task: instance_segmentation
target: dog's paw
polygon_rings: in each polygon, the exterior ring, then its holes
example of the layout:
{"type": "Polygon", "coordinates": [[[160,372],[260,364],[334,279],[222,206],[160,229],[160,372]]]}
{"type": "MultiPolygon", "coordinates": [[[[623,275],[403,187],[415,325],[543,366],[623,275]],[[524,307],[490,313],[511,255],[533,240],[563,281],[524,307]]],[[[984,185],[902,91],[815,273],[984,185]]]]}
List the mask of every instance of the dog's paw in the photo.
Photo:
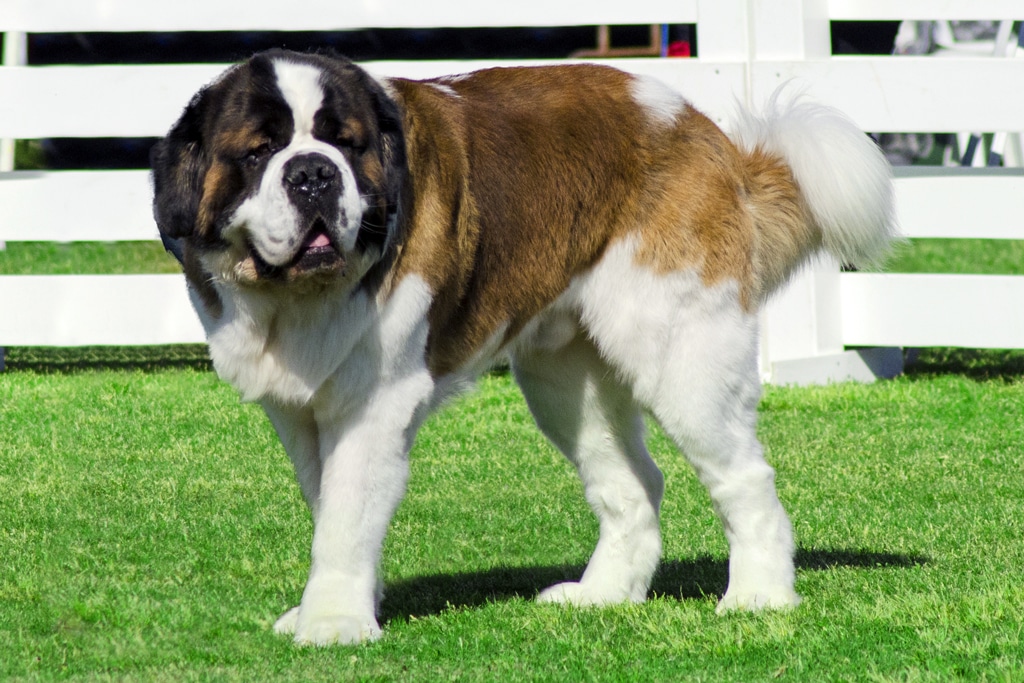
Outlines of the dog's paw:
{"type": "Polygon", "coordinates": [[[566,582],[553,585],[540,592],[536,599],[538,603],[575,604],[579,604],[577,601],[582,591],[578,582],[566,582]]]}
{"type": "Polygon", "coordinates": [[[274,632],[281,635],[289,635],[293,637],[296,644],[322,646],[337,644],[355,644],[380,638],[381,631],[375,619],[368,620],[346,615],[325,615],[312,619],[300,620],[300,607],[296,606],[284,613],[273,625],[274,632]]]}
{"type": "Polygon", "coordinates": [[[273,631],[278,634],[283,635],[294,635],[299,614],[300,608],[297,606],[287,611],[280,617],[276,621],[273,626],[273,631]]]}
{"type": "MultiPolygon", "coordinates": [[[[299,645],[325,646],[338,644],[343,645],[357,644],[378,639],[382,632],[375,619],[348,615],[321,615],[307,620],[299,614],[294,625],[294,642],[299,645]]],[[[290,612],[283,615],[282,620],[289,616],[290,612]]]]}
{"type": "Polygon", "coordinates": [[[576,606],[597,606],[617,604],[631,601],[631,597],[620,590],[609,590],[579,582],[564,582],[552,586],[542,591],[537,598],[538,603],[545,603],[568,604],[576,606]]]}
{"type": "Polygon", "coordinates": [[[780,588],[775,590],[747,591],[727,591],[716,607],[716,613],[721,614],[738,611],[782,610],[795,608],[802,600],[791,588],[780,588]]]}

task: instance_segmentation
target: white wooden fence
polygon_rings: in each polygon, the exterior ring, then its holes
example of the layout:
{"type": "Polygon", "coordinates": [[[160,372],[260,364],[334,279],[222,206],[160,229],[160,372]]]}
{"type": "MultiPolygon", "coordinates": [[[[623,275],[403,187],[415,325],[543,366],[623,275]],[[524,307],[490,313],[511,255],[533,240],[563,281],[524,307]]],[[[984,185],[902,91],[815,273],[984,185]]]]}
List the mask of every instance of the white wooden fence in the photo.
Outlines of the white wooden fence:
{"type": "MultiPolygon", "coordinates": [[[[757,105],[780,83],[797,77],[812,97],[843,109],[865,130],[884,132],[1024,131],[1024,59],[831,56],[828,23],[835,20],[1024,19],[1023,0],[589,0],[585,3],[531,0],[510,3],[404,0],[310,0],[297,4],[255,0],[0,0],[0,30],[7,35],[4,66],[0,67],[0,138],[97,137],[141,137],[163,135],[194,91],[221,71],[224,65],[162,65],[22,66],[20,51],[24,34],[40,32],[259,30],[340,30],[364,28],[696,24],[699,59],[618,59],[619,68],[656,75],[685,94],[697,106],[727,128],[735,100],[757,105]]],[[[1024,347],[1024,277],[841,273],[833,263],[809,267],[765,313],[762,366],[766,381],[804,382],[869,376],[879,363],[893,360],[885,351],[845,351],[846,347],[957,346],[999,348],[1024,347]]],[[[144,345],[203,341],[179,276],[76,276],[0,276],[0,346],[144,345]]],[[[13,172],[0,160],[0,240],[104,241],[157,239],[150,209],[150,187],[145,171],[13,172]]],[[[910,237],[1024,239],[1024,175],[1019,169],[933,169],[901,173],[896,182],[901,232],[910,237]]],[[[417,77],[464,71],[496,62],[417,61],[368,63],[376,73],[417,77]]]]}

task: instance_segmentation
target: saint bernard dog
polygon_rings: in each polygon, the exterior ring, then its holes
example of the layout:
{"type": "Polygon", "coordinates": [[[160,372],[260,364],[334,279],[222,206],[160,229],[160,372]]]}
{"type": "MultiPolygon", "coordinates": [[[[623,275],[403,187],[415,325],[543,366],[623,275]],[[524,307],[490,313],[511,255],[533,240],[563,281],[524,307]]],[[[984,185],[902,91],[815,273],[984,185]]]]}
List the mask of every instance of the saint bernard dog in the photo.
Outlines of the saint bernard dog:
{"type": "Polygon", "coordinates": [[[300,602],[273,626],[303,644],[353,643],[380,636],[376,612],[381,593],[378,565],[385,533],[406,486],[411,443],[428,413],[499,359],[507,359],[540,429],[576,468],[600,526],[599,542],[581,578],[542,589],[538,601],[598,606],[645,599],[662,552],[658,517],[664,479],[645,448],[643,414],[651,414],[673,439],[707,488],[730,545],[729,582],[718,611],[796,606],[793,535],[754,429],[759,395],[758,310],[796,268],[822,249],[845,263],[871,262],[883,253],[893,234],[891,171],[873,142],[840,113],[799,98],[774,98],[760,116],[743,113],[728,136],[672,89],[650,78],[596,65],[503,68],[423,81],[374,77],[343,57],[270,50],[232,68],[197,94],[152,155],[156,222],[167,247],[179,257],[219,375],[264,409],[287,451],[314,522],[310,573],[300,602]]]}

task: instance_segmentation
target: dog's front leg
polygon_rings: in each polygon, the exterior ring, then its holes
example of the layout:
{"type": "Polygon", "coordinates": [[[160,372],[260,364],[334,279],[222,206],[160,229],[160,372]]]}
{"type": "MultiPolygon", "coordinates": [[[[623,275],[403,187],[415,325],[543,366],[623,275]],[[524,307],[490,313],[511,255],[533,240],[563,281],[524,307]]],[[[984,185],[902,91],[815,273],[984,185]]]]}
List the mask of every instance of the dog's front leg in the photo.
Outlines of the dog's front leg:
{"type": "Polygon", "coordinates": [[[408,448],[421,421],[432,384],[425,371],[380,385],[363,405],[344,417],[330,411],[318,415],[322,469],[318,500],[314,508],[314,529],[309,578],[295,619],[294,638],[297,643],[321,645],[355,643],[378,637],[381,631],[375,616],[381,592],[377,574],[383,540],[390,520],[405,491],[408,472],[408,448]]]}

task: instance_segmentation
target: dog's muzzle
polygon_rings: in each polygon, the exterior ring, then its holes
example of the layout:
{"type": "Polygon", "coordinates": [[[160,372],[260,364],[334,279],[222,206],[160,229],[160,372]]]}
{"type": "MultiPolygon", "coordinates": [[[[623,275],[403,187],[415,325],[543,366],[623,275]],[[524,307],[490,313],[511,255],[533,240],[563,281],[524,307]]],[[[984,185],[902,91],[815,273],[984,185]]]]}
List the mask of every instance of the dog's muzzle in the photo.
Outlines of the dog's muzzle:
{"type": "Polygon", "coordinates": [[[333,273],[345,269],[345,260],[336,242],[336,237],[331,227],[336,224],[339,211],[339,201],[342,190],[342,175],[336,165],[325,155],[312,152],[298,155],[287,161],[283,169],[282,182],[288,199],[298,212],[302,243],[294,257],[287,263],[277,266],[268,264],[253,247],[250,252],[260,278],[266,280],[293,280],[304,275],[333,273]]]}

